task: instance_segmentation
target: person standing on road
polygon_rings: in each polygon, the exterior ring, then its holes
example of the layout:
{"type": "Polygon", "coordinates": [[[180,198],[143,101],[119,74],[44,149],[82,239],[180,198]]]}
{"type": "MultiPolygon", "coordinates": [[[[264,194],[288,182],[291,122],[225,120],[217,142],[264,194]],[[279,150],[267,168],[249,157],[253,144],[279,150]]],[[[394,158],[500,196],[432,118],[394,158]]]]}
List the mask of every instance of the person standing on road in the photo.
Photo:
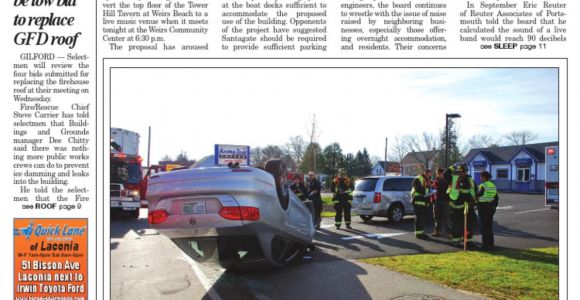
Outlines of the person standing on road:
{"type": "Polygon", "coordinates": [[[420,239],[424,239],[428,237],[424,232],[425,223],[426,223],[429,200],[428,199],[429,190],[431,185],[430,180],[431,174],[431,170],[426,169],[423,173],[419,175],[413,180],[411,193],[415,216],[415,220],[414,224],[416,237],[420,239]]]}
{"type": "Polygon", "coordinates": [[[342,167],[339,171],[339,175],[334,178],[332,184],[332,190],[334,194],[332,201],[335,203],[334,207],[336,211],[335,222],[336,229],[340,229],[342,221],[342,217],[343,213],[346,226],[348,229],[352,229],[351,226],[351,208],[352,194],[353,188],[351,180],[347,177],[346,170],[342,167]]]}
{"type": "Polygon", "coordinates": [[[432,236],[437,237],[441,236],[444,228],[447,234],[451,233],[448,220],[449,218],[449,202],[447,193],[447,189],[448,185],[443,176],[444,168],[439,168],[436,173],[437,176],[433,183],[432,187],[436,190],[435,199],[433,203],[433,214],[435,222],[435,227],[432,236]]]}
{"type": "Polygon", "coordinates": [[[308,198],[313,201],[315,223],[316,229],[320,229],[321,221],[322,204],[321,191],[322,187],[320,181],[317,180],[313,171],[308,172],[308,198]]]}
{"type": "Polygon", "coordinates": [[[306,200],[308,196],[308,192],[304,184],[301,179],[300,175],[296,174],[295,174],[293,178],[293,183],[290,187],[290,188],[302,202],[306,200]]]}
{"type": "Polygon", "coordinates": [[[480,175],[482,182],[478,187],[477,198],[477,206],[479,218],[481,223],[482,243],[482,250],[493,250],[494,246],[493,219],[498,203],[499,198],[495,184],[491,180],[491,174],[485,170],[480,175]]]}
{"type": "MultiPolygon", "coordinates": [[[[472,182],[467,175],[467,164],[462,164],[457,167],[451,166],[446,170],[444,171],[443,176],[446,182],[449,183],[448,192],[450,211],[450,218],[452,230],[452,243],[456,246],[461,245],[461,240],[463,235],[464,223],[464,210],[465,206],[474,201],[473,194],[474,194],[473,190],[472,182]]],[[[467,221],[468,229],[467,242],[470,243],[472,238],[473,228],[471,228],[469,220],[467,221]]]]}

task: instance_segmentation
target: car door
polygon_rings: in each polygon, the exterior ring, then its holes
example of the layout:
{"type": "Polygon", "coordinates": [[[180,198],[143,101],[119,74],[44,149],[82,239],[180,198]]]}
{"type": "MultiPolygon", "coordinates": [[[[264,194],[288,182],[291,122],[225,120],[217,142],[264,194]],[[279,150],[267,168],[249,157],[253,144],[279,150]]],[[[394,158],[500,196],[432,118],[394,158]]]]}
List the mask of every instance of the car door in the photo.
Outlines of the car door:
{"type": "Polygon", "coordinates": [[[411,201],[411,193],[413,178],[400,178],[398,182],[398,186],[397,187],[399,192],[401,196],[400,196],[405,207],[405,212],[408,213],[413,213],[414,211],[411,201]]]}

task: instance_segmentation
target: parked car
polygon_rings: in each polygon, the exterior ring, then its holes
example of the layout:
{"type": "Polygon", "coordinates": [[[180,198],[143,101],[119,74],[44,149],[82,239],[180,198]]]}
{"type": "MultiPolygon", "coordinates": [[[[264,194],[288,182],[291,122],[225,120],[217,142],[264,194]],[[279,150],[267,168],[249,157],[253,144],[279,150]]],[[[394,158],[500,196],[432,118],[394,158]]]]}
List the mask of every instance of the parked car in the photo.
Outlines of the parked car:
{"type": "Polygon", "coordinates": [[[412,182],[415,177],[407,176],[369,176],[356,181],[352,204],[353,211],[359,214],[363,221],[368,222],[374,217],[386,217],[393,222],[400,222],[405,215],[414,214],[414,210],[412,205],[410,192],[412,188],[412,182]]]}
{"type": "Polygon", "coordinates": [[[285,266],[301,260],[305,253],[313,249],[312,242],[315,231],[311,212],[289,188],[287,181],[287,168],[281,160],[272,160],[267,162],[265,169],[250,167],[219,167],[197,168],[161,173],[151,176],[148,186],[149,222],[157,231],[171,239],[179,248],[196,261],[206,263],[217,263],[227,269],[240,268],[247,266],[285,266]]]}

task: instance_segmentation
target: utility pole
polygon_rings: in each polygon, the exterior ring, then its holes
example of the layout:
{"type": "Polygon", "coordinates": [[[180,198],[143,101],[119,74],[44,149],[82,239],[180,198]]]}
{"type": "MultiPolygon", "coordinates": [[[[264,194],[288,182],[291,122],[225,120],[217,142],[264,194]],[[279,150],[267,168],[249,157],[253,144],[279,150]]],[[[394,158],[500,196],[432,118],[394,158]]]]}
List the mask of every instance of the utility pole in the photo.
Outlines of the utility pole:
{"type": "Polygon", "coordinates": [[[384,172],[386,176],[388,172],[387,152],[388,150],[388,138],[385,138],[385,146],[384,163],[384,172]]]}
{"type": "Polygon", "coordinates": [[[148,131],[148,141],[147,158],[147,167],[149,167],[151,166],[150,161],[150,156],[151,138],[151,126],[149,126],[148,131]]]}

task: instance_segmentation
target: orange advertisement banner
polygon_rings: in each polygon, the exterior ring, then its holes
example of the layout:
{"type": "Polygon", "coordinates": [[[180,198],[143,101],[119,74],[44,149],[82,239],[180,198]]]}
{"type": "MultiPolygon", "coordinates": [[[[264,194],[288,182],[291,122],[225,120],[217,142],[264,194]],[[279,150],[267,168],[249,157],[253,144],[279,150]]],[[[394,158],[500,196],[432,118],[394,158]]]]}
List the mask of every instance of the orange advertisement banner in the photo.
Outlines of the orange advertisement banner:
{"type": "Polygon", "coordinates": [[[87,282],[88,242],[88,236],[87,219],[14,219],[14,299],[21,300],[86,300],[88,292],[87,282]]]}

